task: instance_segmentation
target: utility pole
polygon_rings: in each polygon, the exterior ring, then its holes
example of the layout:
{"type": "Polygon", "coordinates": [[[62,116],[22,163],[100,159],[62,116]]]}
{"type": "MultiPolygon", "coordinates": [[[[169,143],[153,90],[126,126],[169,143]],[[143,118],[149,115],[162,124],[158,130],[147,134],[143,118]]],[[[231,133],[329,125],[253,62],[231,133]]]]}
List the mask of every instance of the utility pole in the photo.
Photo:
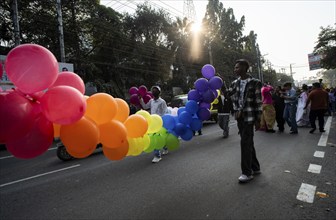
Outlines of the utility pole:
{"type": "Polygon", "coordinates": [[[293,76],[294,72],[292,72],[292,65],[296,64],[295,63],[291,63],[290,66],[290,74],[292,78],[293,82],[294,81],[293,76]]]}
{"type": "Polygon", "coordinates": [[[14,32],[15,46],[21,45],[20,44],[20,31],[18,19],[18,7],[17,0],[14,0],[12,3],[13,16],[14,32]]]}
{"type": "Polygon", "coordinates": [[[61,0],[56,0],[57,11],[58,25],[59,34],[60,48],[61,58],[61,62],[65,62],[65,57],[64,40],[63,28],[62,17],[61,4],[61,0]]]}
{"type": "Polygon", "coordinates": [[[257,44],[256,43],[257,53],[257,59],[258,71],[258,75],[259,79],[263,84],[263,78],[261,70],[261,66],[260,55],[259,45],[257,44]]]}

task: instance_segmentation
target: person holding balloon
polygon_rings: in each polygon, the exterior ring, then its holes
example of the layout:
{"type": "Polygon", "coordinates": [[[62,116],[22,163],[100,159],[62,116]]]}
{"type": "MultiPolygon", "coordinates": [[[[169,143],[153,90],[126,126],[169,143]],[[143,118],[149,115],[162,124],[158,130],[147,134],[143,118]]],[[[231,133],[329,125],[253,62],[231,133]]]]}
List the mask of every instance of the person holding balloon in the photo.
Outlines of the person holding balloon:
{"type": "Polygon", "coordinates": [[[260,127],[260,120],[262,112],[261,89],[262,85],[260,81],[254,78],[248,73],[249,65],[248,61],[244,59],[236,60],[234,72],[239,78],[232,82],[229,91],[232,100],[238,127],[239,133],[241,137],[241,167],[242,173],[238,179],[240,183],[246,183],[253,179],[253,175],[260,174],[260,165],[256,155],[253,138],[254,134],[254,126],[257,131],[260,127]]]}
{"type": "Polygon", "coordinates": [[[220,94],[220,95],[218,99],[218,123],[220,127],[223,131],[223,137],[226,138],[229,136],[229,129],[230,113],[233,113],[233,108],[231,99],[228,94],[227,89],[225,84],[224,83],[221,89],[220,94]]]}
{"type": "MultiPolygon", "coordinates": [[[[149,109],[151,114],[156,114],[162,116],[168,112],[166,101],[160,97],[161,92],[161,88],[158,86],[153,86],[151,89],[152,94],[154,98],[150,99],[146,104],[141,96],[139,96],[139,101],[142,108],[146,110],[149,109]]],[[[154,157],[152,161],[153,163],[157,163],[161,161],[161,159],[162,159],[160,150],[156,149],[154,151],[154,157]]],[[[168,154],[168,148],[166,147],[164,147],[162,153],[162,155],[164,155],[168,154]]]]}

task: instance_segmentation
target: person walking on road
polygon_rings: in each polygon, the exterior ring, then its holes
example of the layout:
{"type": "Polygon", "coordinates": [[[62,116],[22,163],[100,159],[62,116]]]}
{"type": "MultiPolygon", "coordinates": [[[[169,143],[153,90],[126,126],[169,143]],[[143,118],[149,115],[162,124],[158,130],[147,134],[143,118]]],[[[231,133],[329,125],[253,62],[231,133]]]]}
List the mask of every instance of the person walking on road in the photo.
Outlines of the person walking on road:
{"type": "Polygon", "coordinates": [[[304,109],[307,109],[308,105],[311,104],[309,117],[312,129],[311,128],[310,133],[313,133],[316,129],[316,123],[315,125],[316,118],[318,118],[319,124],[319,128],[320,132],[325,132],[324,127],[324,115],[328,108],[329,97],[327,92],[321,88],[321,84],[317,82],[313,84],[313,90],[309,93],[307,101],[305,106],[304,109]]]}
{"type": "Polygon", "coordinates": [[[267,84],[266,84],[262,87],[261,91],[262,97],[262,108],[261,125],[261,129],[264,130],[269,133],[275,133],[275,130],[273,129],[275,122],[276,118],[276,114],[274,106],[273,107],[272,93],[274,90],[272,86],[267,84]]]}
{"type": "Polygon", "coordinates": [[[261,89],[262,85],[260,81],[254,78],[249,74],[247,72],[249,68],[249,64],[247,60],[242,59],[235,62],[234,72],[239,78],[232,82],[229,91],[229,95],[231,96],[236,119],[240,136],[241,136],[241,167],[242,173],[238,179],[240,183],[246,183],[253,179],[253,175],[260,174],[260,165],[256,155],[253,138],[254,134],[254,126],[257,131],[260,127],[260,121],[262,110],[261,89]]]}
{"type": "Polygon", "coordinates": [[[281,86],[277,86],[279,87],[276,87],[275,92],[272,96],[273,103],[276,113],[276,120],[279,133],[280,132],[284,132],[284,127],[285,121],[283,117],[285,105],[284,103],[284,99],[281,97],[282,91],[283,93],[281,86]]]}
{"type": "Polygon", "coordinates": [[[298,105],[297,109],[296,118],[297,125],[301,127],[307,126],[311,125],[310,124],[309,116],[310,108],[308,105],[307,109],[304,109],[305,106],[307,101],[308,95],[308,86],[305,84],[303,84],[302,87],[302,91],[298,99],[298,105]]]}
{"type": "Polygon", "coordinates": [[[286,82],[283,87],[286,92],[286,94],[284,94],[280,97],[284,98],[285,105],[284,114],[283,116],[289,127],[291,127],[290,132],[290,134],[298,134],[297,124],[296,121],[297,101],[297,97],[296,90],[292,87],[292,83],[290,82],[286,82]]]}
{"type": "MultiPolygon", "coordinates": [[[[141,106],[145,109],[150,109],[151,114],[157,114],[161,116],[162,116],[168,112],[166,101],[160,97],[161,92],[161,88],[158,86],[153,86],[151,89],[152,95],[153,93],[154,98],[150,99],[148,103],[146,105],[140,95],[139,98],[139,99],[141,106]]],[[[156,149],[154,151],[154,157],[152,161],[152,163],[157,163],[161,161],[161,159],[162,159],[160,150],[156,149]]],[[[167,147],[164,147],[162,151],[162,155],[164,155],[168,154],[168,150],[167,147]]]]}
{"type": "Polygon", "coordinates": [[[229,136],[229,129],[230,113],[234,111],[233,110],[232,102],[229,96],[228,95],[227,89],[225,85],[226,84],[224,84],[221,89],[219,98],[218,99],[218,123],[220,127],[223,131],[223,137],[226,138],[229,136]]]}

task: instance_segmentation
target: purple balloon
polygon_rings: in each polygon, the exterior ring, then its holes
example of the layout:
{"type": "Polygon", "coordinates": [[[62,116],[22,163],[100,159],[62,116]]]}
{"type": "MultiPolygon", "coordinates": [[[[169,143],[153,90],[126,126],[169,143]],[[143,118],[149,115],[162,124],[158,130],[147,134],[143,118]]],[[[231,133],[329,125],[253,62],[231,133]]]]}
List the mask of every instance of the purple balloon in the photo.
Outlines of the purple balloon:
{"type": "Polygon", "coordinates": [[[188,93],[188,100],[193,100],[197,102],[199,102],[201,97],[201,96],[197,90],[193,89],[194,90],[190,90],[188,93]]]}
{"type": "Polygon", "coordinates": [[[210,79],[215,76],[215,69],[212,65],[208,64],[207,64],[203,66],[201,71],[203,76],[204,77],[208,79],[210,79]]]}
{"type": "Polygon", "coordinates": [[[210,103],[202,102],[199,104],[199,108],[205,108],[210,109],[211,108],[211,104],[210,103]]]}
{"type": "Polygon", "coordinates": [[[138,88],[136,87],[131,87],[129,90],[129,94],[131,95],[139,93],[138,92],[138,88]]]}
{"type": "Polygon", "coordinates": [[[137,106],[138,105],[140,105],[139,99],[137,94],[132,94],[134,95],[131,95],[130,99],[130,103],[137,106]]]}
{"type": "Polygon", "coordinates": [[[209,119],[211,115],[211,113],[209,109],[205,108],[200,108],[197,113],[197,117],[198,116],[200,120],[204,121],[209,119]]]}
{"type": "Polygon", "coordinates": [[[209,87],[214,90],[219,89],[223,86],[223,81],[220,77],[216,76],[212,77],[209,81],[209,87]]]}
{"type": "Polygon", "coordinates": [[[203,102],[210,103],[212,103],[215,99],[216,97],[212,90],[208,89],[210,90],[208,90],[202,95],[203,99],[203,102]]]}
{"type": "Polygon", "coordinates": [[[200,78],[196,80],[194,84],[194,85],[197,90],[203,92],[201,91],[205,91],[208,90],[209,86],[209,83],[207,79],[203,78],[200,78]]]}
{"type": "Polygon", "coordinates": [[[139,87],[138,93],[143,97],[147,94],[148,91],[146,86],[142,85],[139,87]]]}

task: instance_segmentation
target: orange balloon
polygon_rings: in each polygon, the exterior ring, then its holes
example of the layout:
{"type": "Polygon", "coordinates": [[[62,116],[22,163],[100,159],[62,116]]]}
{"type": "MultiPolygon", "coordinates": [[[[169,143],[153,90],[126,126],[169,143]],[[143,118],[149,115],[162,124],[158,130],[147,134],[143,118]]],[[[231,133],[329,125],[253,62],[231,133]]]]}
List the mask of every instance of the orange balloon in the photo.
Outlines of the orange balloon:
{"type": "Polygon", "coordinates": [[[115,117],[112,119],[117,120],[123,122],[127,119],[130,113],[130,109],[127,103],[127,102],[122,99],[118,98],[115,98],[115,102],[116,101],[118,106],[118,110],[115,117]]]}
{"type": "Polygon", "coordinates": [[[125,126],[127,130],[127,136],[131,138],[135,138],[142,137],[147,131],[148,127],[148,123],[146,119],[141,115],[135,114],[132,115],[127,118],[127,119],[124,123],[125,126]]]}
{"type": "Polygon", "coordinates": [[[54,138],[56,138],[60,137],[60,131],[61,125],[53,123],[54,133],[54,138]]]}
{"type": "Polygon", "coordinates": [[[127,154],[129,147],[127,140],[119,147],[117,148],[113,148],[105,147],[103,144],[103,152],[106,157],[111,160],[120,160],[124,158],[127,154]]]}
{"type": "Polygon", "coordinates": [[[127,132],[126,128],[122,122],[115,120],[111,120],[110,122],[103,124],[99,125],[100,137],[100,143],[102,143],[105,147],[112,148],[117,148],[124,145],[127,140],[127,132]]]}
{"type": "Polygon", "coordinates": [[[88,98],[86,101],[87,101],[87,106],[85,114],[85,116],[90,118],[91,119],[98,125],[106,123],[113,119],[116,115],[118,110],[118,105],[114,98],[110,95],[105,93],[96,93],[88,98]]]}
{"type": "Polygon", "coordinates": [[[96,147],[99,142],[99,131],[95,123],[91,120],[83,116],[80,120],[72,124],[66,125],[62,125],[60,131],[60,138],[67,150],[73,157],[78,158],[83,158],[89,156],[96,148],[96,147]]]}

